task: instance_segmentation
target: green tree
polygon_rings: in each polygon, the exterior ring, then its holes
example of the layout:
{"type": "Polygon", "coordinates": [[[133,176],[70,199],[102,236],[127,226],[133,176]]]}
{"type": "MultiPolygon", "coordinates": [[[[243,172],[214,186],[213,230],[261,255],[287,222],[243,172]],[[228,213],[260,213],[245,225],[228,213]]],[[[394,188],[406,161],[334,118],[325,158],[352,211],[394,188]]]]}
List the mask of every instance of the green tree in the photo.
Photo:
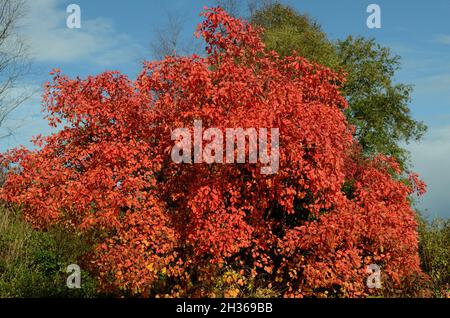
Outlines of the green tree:
{"type": "Polygon", "coordinates": [[[411,101],[412,86],[394,82],[393,78],[400,67],[400,57],[392,54],[391,50],[378,44],[372,39],[367,39],[360,37],[355,38],[350,35],[347,39],[336,43],[337,53],[343,69],[348,73],[347,82],[344,89],[349,105],[347,112],[347,117],[350,123],[356,126],[356,136],[367,154],[380,153],[396,157],[402,165],[408,160],[408,152],[402,147],[402,143],[420,140],[426,131],[426,126],[421,122],[416,121],[412,116],[408,105],[411,101]]]}
{"type": "Polygon", "coordinates": [[[318,23],[307,15],[299,13],[295,9],[279,3],[275,3],[256,10],[250,18],[252,24],[265,28],[264,41],[269,50],[273,50],[284,56],[295,50],[301,55],[310,60],[347,73],[347,81],[343,89],[349,104],[349,108],[346,113],[349,122],[356,127],[355,136],[363,147],[366,155],[383,154],[393,156],[405,167],[407,167],[408,153],[402,144],[421,139],[426,131],[426,126],[412,117],[408,106],[411,100],[412,86],[394,82],[395,72],[400,68],[400,57],[393,54],[389,49],[378,44],[372,39],[350,36],[346,39],[335,42],[329,40],[318,23]]]}
{"type": "Polygon", "coordinates": [[[265,30],[263,37],[264,42],[269,50],[274,50],[282,56],[290,55],[294,51],[310,60],[329,67],[337,68],[340,64],[334,44],[328,40],[326,35],[321,29],[320,25],[314,20],[306,14],[300,14],[290,7],[276,3],[264,6],[253,14],[250,19],[252,24],[263,27],[265,30]]]}

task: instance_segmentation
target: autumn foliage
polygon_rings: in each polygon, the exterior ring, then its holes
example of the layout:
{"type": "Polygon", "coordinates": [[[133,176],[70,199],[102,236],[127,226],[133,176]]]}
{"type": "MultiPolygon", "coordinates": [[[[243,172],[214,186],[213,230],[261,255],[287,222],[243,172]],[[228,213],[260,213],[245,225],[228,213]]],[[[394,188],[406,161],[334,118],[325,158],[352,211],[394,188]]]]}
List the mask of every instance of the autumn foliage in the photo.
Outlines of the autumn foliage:
{"type": "Polygon", "coordinates": [[[233,280],[242,291],[251,284],[256,288],[269,288],[284,296],[364,296],[370,293],[366,286],[368,264],[378,264],[382,269],[383,278],[397,284],[411,275],[420,274],[418,251],[417,226],[409,198],[415,192],[423,193],[424,185],[413,175],[406,181],[394,160],[384,157],[364,158],[353,138],[353,129],[347,122],[343,113],[347,103],[339,91],[345,77],[296,55],[281,58],[274,52],[267,52],[260,38],[260,32],[243,21],[230,17],[219,7],[203,12],[204,20],[197,31],[207,44],[205,56],[168,57],[162,61],[147,63],[135,82],[114,71],[82,79],[69,79],[57,71],[51,83],[47,84],[43,102],[50,124],[60,130],[47,137],[36,137],[37,150],[17,149],[3,156],[3,163],[11,170],[2,192],[3,199],[22,206],[27,219],[36,227],[45,229],[58,224],[83,235],[91,235],[94,251],[89,257],[91,270],[98,275],[103,290],[121,294],[144,296],[214,296],[214,282],[234,272],[233,280]],[[171,159],[171,131],[180,127],[192,127],[195,119],[202,119],[204,127],[280,128],[280,169],[276,175],[261,175],[259,164],[175,164],[171,159]]]}

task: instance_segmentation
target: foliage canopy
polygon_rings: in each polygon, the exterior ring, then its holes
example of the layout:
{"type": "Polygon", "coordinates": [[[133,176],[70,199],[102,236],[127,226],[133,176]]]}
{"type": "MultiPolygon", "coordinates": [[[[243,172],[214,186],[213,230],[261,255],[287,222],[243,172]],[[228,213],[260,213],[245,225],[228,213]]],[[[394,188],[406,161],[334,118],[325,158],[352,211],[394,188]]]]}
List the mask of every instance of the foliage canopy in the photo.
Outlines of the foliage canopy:
{"type": "Polygon", "coordinates": [[[392,54],[389,49],[378,44],[372,39],[350,36],[346,39],[335,42],[330,41],[321,29],[319,24],[308,16],[300,13],[288,6],[276,3],[264,7],[253,14],[250,20],[253,25],[260,26],[265,29],[263,39],[268,49],[277,51],[281,56],[287,56],[296,51],[299,55],[340,72],[344,71],[347,75],[343,91],[349,106],[346,112],[348,121],[356,127],[355,136],[359,141],[366,155],[373,155],[382,154],[395,157],[403,167],[407,169],[408,152],[403,148],[403,143],[421,139],[427,129],[424,124],[413,119],[408,105],[411,101],[412,85],[398,84],[394,81],[396,72],[400,67],[400,57],[392,54]]]}
{"type": "Polygon", "coordinates": [[[48,228],[57,225],[94,237],[95,252],[91,257],[92,270],[97,272],[102,290],[142,296],[164,296],[211,295],[211,281],[230,270],[240,275],[239,284],[251,281],[257,286],[272,288],[285,296],[363,296],[372,293],[366,286],[366,266],[375,263],[383,268],[383,275],[395,284],[412,275],[420,273],[418,251],[417,222],[409,201],[410,194],[424,192],[424,185],[412,174],[408,183],[397,180],[391,172],[400,173],[400,167],[394,160],[381,155],[371,158],[362,158],[360,145],[353,139],[353,129],[343,114],[348,104],[340,92],[344,78],[340,74],[295,54],[283,56],[267,51],[261,39],[261,30],[228,15],[218,7],[203,12],[204,20],[197,32],[207,43],[206,56],[170,57],[158,62],[147,63],[135,82],[116,72],[109,72],[84,79],[70,79],[57,71],[44,96],[44,104],[50,124],[61,128],[56,134],[35,139],[37,150],[17,149],[3,156],[2,163],[11,169],[1,193],[2,199],[23,206],[26,217],[35,227],[48,228]],[[194,119],[201,119],[205,126],[221,128],[280,128],[280,171],[274,175],[261,175],[258,164],[221,165],[213,164],[178,165],[170,159],[171,131],[180,127],[191,127],[194,119]]]}

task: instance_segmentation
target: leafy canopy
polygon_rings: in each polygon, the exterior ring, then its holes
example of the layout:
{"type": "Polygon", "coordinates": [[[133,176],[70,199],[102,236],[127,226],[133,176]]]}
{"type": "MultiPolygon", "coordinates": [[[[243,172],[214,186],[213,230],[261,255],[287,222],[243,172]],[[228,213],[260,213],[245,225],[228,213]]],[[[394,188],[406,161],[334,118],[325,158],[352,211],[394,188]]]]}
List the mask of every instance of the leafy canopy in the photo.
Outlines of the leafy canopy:
{"type": "Polygon", "coordinates": [[[288,56],[295,50],[299,55],[323,65],[330,67],[337,71],[343,71],[347,73],[346,82],[343,91],[347,99],[349,106],[345,113],[349,122],[356,126],[355,136],[360,143],[366,155],[382,154],[395,157],[403,167],[407,168],[408,152],[403,148],[404,143],[421,139],[426,131],[426,126],[412,118],[410,110],[408,106],[411,100],[412,85],[398,84],[394,81],[395,74],[400,66],[399,56],[394,56],[389,49],[381,46],[372,39],[350,36],[344,40],[340,40],[335,43],[329,40],[321,29],[318,23],[306,15],[298,13],[290,7],[277,3],[262,8],[254,13],[250,20],[253,25],[260,26],[265,29],[263,39],[268,49],[277,51],[281,56],[288,56]]]}
{"type": "Polygon", "coordinates": [[[215,279],[228,272],[239,273],[238,285],[272,289],[284,296],[365,296],[373,292],[366,287],[366,266],[374,263],[382,267],[384,277],[397,285],[404,279],[420,272],[418,253],[417,222],[409,201],[410,194],[423,192],[425,186],[412,174],[408,185],[392,177],[391,171],[401,172],[395,161],[384,156],[361,159],[361,152],[343,112],[348,103],[340,93],[341,75],[295,54],[282,57],[267,50],[261,39],[261,31],[215,7],[202,13],[204,20],[197,32],[207,43],[205,56],[169,57],[161,61],[146,63],[136,82],[116,72],[108,72],[83,79],[71,79],[58,72],[47,86],[44,101],[50,124],[60,128],[59,132],[35,140],[37,150],[18,149],[4,155],[1,162],[11,169],[1,193],[2,199],[22,206],[27,219],[37,227],[63,226],[78,233],[89,233],[96,251],[89,258],[103,290],[128,295],[151,296],[212,296],[215,279]],[[259,164],[175,164],[171,159],[171,130],[182,127],[191,128],[195,119],[202,119],[204,127],[229,128],[280,128],[280,169],[276,175],[261,175],[259,164]]]}

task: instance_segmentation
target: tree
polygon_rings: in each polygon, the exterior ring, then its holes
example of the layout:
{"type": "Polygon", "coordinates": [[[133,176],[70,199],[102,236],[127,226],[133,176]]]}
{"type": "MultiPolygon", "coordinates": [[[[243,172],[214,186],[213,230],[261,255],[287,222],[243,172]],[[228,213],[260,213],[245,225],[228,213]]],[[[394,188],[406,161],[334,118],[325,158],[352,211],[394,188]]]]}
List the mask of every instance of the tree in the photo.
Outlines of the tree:
{"type": "Polygon", "coordinates": [[[275,0],[247,0],[247,6],[248,12],[250,15],[250,17],[254,15],[255,14],[257,10],[262,10],[260,9],[265,8],[273,5],[279,1],[275,0]]]}
{"type": "MultiPolygon", "coordinates": [[[[174,56],[172,55],[185,56],[189,55],[200,52],[200,47],[191,42],[187,42],[183,40],[181,35],[183,26],[183,19],[181,13],[167,12],[167,18],[166,25],[162,27],[154,27],[154,33],[155,37],[150,44],[150,50],[152,58],[159,60],[163,59],[166,56],[174,56]]],[[[216,6],[222,7],[226,12],[232,16],[237,17],[242,14],[242,1],[234,0],[215,0],[214,2],[216,6]]],[[[248,11],[251,15],[259,9],[272,5],[276,0],[248,0],[247,3],[248,11]]]]}
{"type": "MultiPolygon", "coordinates": [[[[23,14],[24,2],[19,0],[0,0],[0,126],[2,126],[8,114],[16,108],[31,96],[32,92],[25,90],[21,92],[14,91],[18,82],[23,76],[29,72],[30,63],[27,57],[27,49],[25,45],[18,34],[17,28],[18,22],[23,14]]],[[[9,133],[0,137],[5,137],[11,134],[11,127],[2,127],[8,129],[9,133]]]]}
{"type": "MultiPolygon", "coordinates": [[[[234,17],[242,16],[244,10],[242,10],[242,6],[243,0],[215,0],[214,2],[216,6],[223,8],[227,13],[234,17]]],[[[273,5],[277,0],[247,0],[246,5],[247,3],[247,12],[252,16],[257,10],[273,5]]]]}
{"type": "Polygon", "coordinates": [[[400,67],[400,57],[393,55],[388,48],[383,47],[371,39],[349,37],[345,40],[334,43],[328,39],[317,22],[306,15],[300,14],[290,7],[277,3],[256,11],[250,19],[253,24],[265,28],[264,41],[269,50],[274,50],[283,56],[290,55],[293,51],[310,60],[332,68],[337,71],[344,71],[348,74],[343,91],[350,106],[346,112],[348,121],[356,127],[355,136],[359,141],[366,155],[384,154],[395,157],[403,167],[407,166],[408,153],[401,144],[421,139],[426,131],[426,126],[412,118],[408,105],[410,101],[412,86],[403,84],[396,84],[394,80],[395,73],[400,67]]]}
{"type": "Polygon", "coordinates": [[[167,24],[163,27],[157,27],[154,31],[155,39],[151,42],[150,46],[152,57],[157,60],[160,60],[167,56],[180,55],[189,55],[197,52],[198,48],[193,42],[187,42],[183,40],[181,35],[183,27],[183,19],[178,15],[171,13],[167,13],[167,24]]]}
{"type": "Polygon", "coordinates": [[[215,4],[220,7],[221,7],[230,15],[235,17],[239,15],[240,10],[240,6],[239,5],[241,1],[233,0],[215,0],[215,4]]]}
{"type": "Polygon", "coordinates": [[[373,39],[355,38],[349,36],[346,40],[337,42],[337,52],[343,68],[348,74],[344,90],[350,106],[347,113],[347,120],[357,128],[356,135],[366,154],[381,153],[395,157],[402,164],[407,163],[408,153],[401,144],[420,140],[423,136],[427,129],[425,125],[412,118],[408,105],[411,101],[412,85],[398,84],[394,82],[395,73],[400,67],[400,57],[392,54],[389,49],[378,44],[373,39]]]}
{"type": "Polygon", "coordinates": [[[282,56],[290,56],[294,50],[300,55],[312,61],[329,67],[336,68],[339,60],[336,54],[336,50],[333,44],[327,39],[326,35],[321,29],[319,24],[307,15],[298,14],[294,9],[279,3],[276,3],[263,6],[250,17],[251,24],[264,28],[264,33],[263,40],[269,50],[274,50],[282,56]]]}
{"type": "Polygon", "coordinates": [[[420,274],[418,251],[417,224],[409,199],[412,194],[424,192],[424,184],[413,174],[408,183],[396,179],[390,172],[401,170],[395,161],[384,156],[361,159],[359,145],[354,140],[343,112],[347,102],[340,92],[341,75],[296,55],[282,57],[266,51],[259,31],[246,22],[229,16],[220,7],[203,11],[204,20],[197,32],[206,42],[205,56],[168,57],[158,62],[147,63],[135,82],[115,71],[83,79],[71,79],[56,71],[52,83],[47,84],[44,102],[51,125],[60,127],[59,132],[35,140],[37,150],[16,149],[4,155],[0,162],[11,170],[0,195],[7,202],[22,205],[27,219],[36,227],[48,228],[58,224],[79,233],[91,233],[95,250],[90,257],[102,289],[127,295],[152,296],[217,296],[216,281],[228,282],[230,276],[236,278],[231,295],[243,293],[254,286],[273,289],[283,296],[363,296],[375,293],[366,287],[367,265],[376,264],[383,268],[383,278],[397,286],[411,275],[420,274]],[[195,119],[201,119],[204,126],[221,129],[242,127],[280,128],[280,167],[277,174],[265,175],[260,173],[261,164],[177,164],[171,159],[172,133],[177,128],[191,128],[195,119]]]}

